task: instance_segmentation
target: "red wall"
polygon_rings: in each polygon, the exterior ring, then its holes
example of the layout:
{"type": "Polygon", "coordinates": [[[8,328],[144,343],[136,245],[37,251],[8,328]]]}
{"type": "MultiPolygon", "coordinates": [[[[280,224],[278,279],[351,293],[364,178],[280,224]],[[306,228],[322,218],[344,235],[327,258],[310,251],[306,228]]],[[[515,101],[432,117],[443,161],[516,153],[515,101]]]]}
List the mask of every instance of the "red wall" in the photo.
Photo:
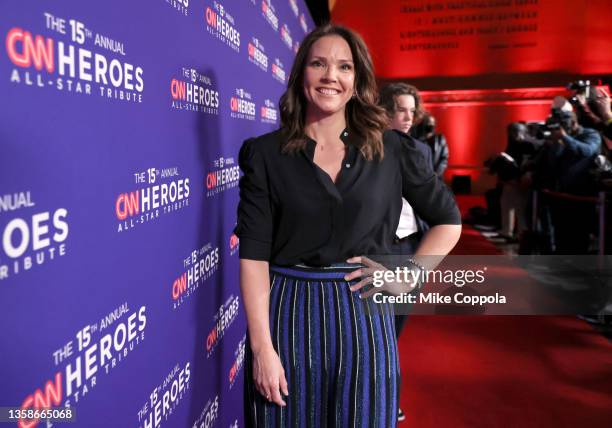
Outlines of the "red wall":
{"type": "Polygon", "coordinates": [[[444,177],[449,181],[455,175],[471,175],[473,192],[480,193],[493,185],[495,180],[486,173],[483,163],[487,158],[505,149],[507,141],[506,136],[506,128],[509,123],[515,121],[533,121],[544,120],[550,111],[551,98],[566,91],[562,88],[542,88],[534,89],[490,90],[448,91],[432,92],[424,91],[422,95],[425,102],[425,108],[437,118],[438,132],[445,134],[449,145],[450,157],[449,166],[444,177]]]}
{"type": "Polygon", "coordinates": [[[604,76],[612,72],[612,8],[609,0],[491,0],[484,1],[440,0],[336,0],[332,12],[332,20],[354,29],[363,36],[371,52],[379,81],[400,80],[415,84],[422,90],[435,87],[436,91],[423,91],[426,108],[437,118],[439,130],[446,135],[450,148],[450,164],[445,177],[449,181],[453,174],[471,175],[475,193],[494,185],[494,179],[486,174],[482,165],[485,159],[505,148],[507,123],[520,120],[530,121],[546,119],[554,95],[568,95],[561,85],[578,76],[604,76]],[[525,87],[530,85],[546,86],[542,88],[525,87]],[[515,88],[511,89],[488,89],[484,88],[515,88]]]}
{"type": "Polygon", "coordinates": [[[388,0],[382,1],[360,0],[337,0],[332,11],[332,20],[357,30],[364,38],[372,53],[378,75],[385,79],[436,76],[468,76],[477,74],[555,72],[590,74],[608,73],[612,71],[612,8],[609,0],[499,0],[477,1],[388,0]],[[483,5],[479,7],[464,7],[475,4],[483,5]]]}

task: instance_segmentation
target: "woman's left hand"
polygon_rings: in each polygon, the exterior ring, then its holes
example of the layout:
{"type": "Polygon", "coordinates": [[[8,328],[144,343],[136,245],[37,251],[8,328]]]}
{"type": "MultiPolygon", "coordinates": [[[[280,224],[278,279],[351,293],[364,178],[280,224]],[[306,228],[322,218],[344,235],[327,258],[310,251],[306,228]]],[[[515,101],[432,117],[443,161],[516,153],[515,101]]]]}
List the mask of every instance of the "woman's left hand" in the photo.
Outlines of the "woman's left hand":
{"type": "MultiPolygon", "coordinates": [[[[394,276],[395,274],[383,265],[372,260],[365,256],[353,257],[347,260],[348,263],[358,263],[366,266],[364,268],[360,268],[344,276],[346,281],[351,281],[357,278],[362,278],[360,281],[350,287],[351,291],[355,292],[370,284],[373,284],[374,280],[373,276],[375,271],[381,271],[383,272],[390,271],[394,276]]],[[[399,295],[406,292],[410,292],[414,290],[416,284],[408,282],[403,282],[393,281],[389,282],[383,280],[383,285],[378,287],[374,286],[367,291],[360,293],[360,298],[365,299],[377,293],[385,291],[393,295],[399,295]]],[[[380,276],[384,279],[384,273],[380,276]]]]}

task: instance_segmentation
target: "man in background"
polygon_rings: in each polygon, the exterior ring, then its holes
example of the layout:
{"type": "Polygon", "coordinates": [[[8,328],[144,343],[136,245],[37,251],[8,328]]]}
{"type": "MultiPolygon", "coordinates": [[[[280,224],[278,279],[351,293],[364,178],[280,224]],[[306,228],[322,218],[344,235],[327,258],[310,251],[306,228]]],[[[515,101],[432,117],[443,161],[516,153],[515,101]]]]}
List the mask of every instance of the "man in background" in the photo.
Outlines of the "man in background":
{"type": "Polygon", "coordinates": [[[434,171],[439,177],[442,177],[448,165],[449,155],[449,151],[445,136],[440,133],[436,133],[436,118],[429,113],[425,113],[420,121],[417,125],[412,127],[410,133],[412,136],[428,145],[432,153],[432,163],[434,171]]]}
{"type": "MultiPolygon", "coordinates": [[[[545,138],[545,144],[537,166],[536,179],[540,187],[559,192],[582,196],[596,194],[597,189],[589,173],[596,155],[600,153],[601,137],[596,130],[579,126],[575,113],[570,109],[554,107],[546,123],[550,130],[545,138]]],[[[589,234],[595,215],[593,204],[557,198],[550,201],[550,207],[554,229],[555,253],[560,254],[587,254],[589,245],[589,234]]]]}
{"type": "MultiPolygon", "coordinates": [[[[408,135],[411,128],[423,115],[422,103],[421,98],[416,87],[403,83],[392,83],[382,88],[380,92],[380,103],[385,109],[389,118],[389,128],[399,131],[408,139],[408,144],[412,145],[424,154],[427,160],[431,163],[431,151],[427,145],[408,135]]],[[[425,232],[428,228],[427,224],[416,216],[410,204],[402,197],[402,210],[392,249],[393,255],[413,255],[417,248],[425,232]]],[[[396,337],[399,338],[405,322],[407,318],[406,314],[396,315],[395,323],[396,329],[396,337]]],[[[401,408],[398,408],[398,421],[403,421],[405,416],[401,408]]]]}

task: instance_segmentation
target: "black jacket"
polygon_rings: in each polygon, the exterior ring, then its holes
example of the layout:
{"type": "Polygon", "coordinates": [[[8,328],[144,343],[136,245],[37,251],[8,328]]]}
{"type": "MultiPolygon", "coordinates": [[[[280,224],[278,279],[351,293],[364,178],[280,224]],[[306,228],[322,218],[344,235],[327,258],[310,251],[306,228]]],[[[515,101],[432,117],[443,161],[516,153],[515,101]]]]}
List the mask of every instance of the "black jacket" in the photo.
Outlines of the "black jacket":
{"type": "Polygon", "coordinates": [[[449,151],[447,143],[445,138],[443,134],[434,134],[434,136],[430,138],[426,141],[432,152],[432,159],[434,172],[439,176],[442,176],[448,165],[449,151]]]}

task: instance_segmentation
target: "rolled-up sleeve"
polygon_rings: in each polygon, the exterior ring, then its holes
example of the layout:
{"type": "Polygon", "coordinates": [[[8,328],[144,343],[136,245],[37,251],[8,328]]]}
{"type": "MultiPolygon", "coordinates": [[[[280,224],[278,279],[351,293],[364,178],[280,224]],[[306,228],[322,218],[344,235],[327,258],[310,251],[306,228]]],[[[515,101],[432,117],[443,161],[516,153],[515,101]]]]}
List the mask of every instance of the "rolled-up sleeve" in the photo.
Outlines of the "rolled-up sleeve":
{"type": "Polygon", "coordinates": [[[436,175],[429,160],[422,151],[417,149],[414,142],[401,134],[395,133],[399,140],[399,148],[400,168],[402,179],[402,195],[410,204],[418,215],[431,226],[445,224],[461,224],[461,216],[453,194],[440,177],[436,175]]]}
{"type": "Polygon", "coordinates": [[[270,261],[273,229],[272,211],[269,194],[269,185],[266,167],[264,158],[255,139],[249,139],[244,142],[239,152],[239,165],[244,174],[239,181],[240,197],[237,216],[237,225],[234,232],[240,239],[240,245],[239,254],[241,259],[246,259],[266,261],[270,261]]]}

